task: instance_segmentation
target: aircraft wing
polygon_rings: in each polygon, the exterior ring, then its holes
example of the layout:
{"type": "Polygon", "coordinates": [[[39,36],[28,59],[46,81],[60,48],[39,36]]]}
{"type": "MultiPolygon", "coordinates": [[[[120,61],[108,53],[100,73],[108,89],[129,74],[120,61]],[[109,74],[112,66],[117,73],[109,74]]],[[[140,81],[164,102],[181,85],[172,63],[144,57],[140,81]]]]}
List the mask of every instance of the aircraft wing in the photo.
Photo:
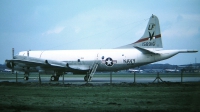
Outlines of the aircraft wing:
{"type": "Polygon", "coordinates": [[[64,63],[59,63],[61,64],[56,63],[58,64],[54,63],[49,63],[49,61],[47,60],[43,61],[45,62],[37,61],[25,60],[17,59],[14,59],[10,60],[6,60],[6,63],[15,63],[13,64],[18,65],[24,67],[37,67],[38,66],[46,68],[57,68],[55,69],[63,68],[67,68],[66,63],[64,66],[64,63]]]}
{"type": "Polygon", "coordinates": [[[31,61],[24,60],[18,59],[10,59],[12,60],[8,60],[4,61],[7,63],[11,63],[18,64],[22,66],[24,65],[25,66],[39,66],[46,65],[44,63],[31,61]]]}
{"type": "Polygon", "coordinates": [[[89,70],[90,68],[90,66],[88,65],[69,65],[69,68],[79,70],[89,70]]]}
{"type": "Polygon", "coordinates": [[[15,63],[13,64],[18,65],[24,67],[35,67],[48,68],[63,69],[71,69],[76,71],[77,70],[89,70],[90,68],[90,66],[88,65],[70,65],[66,62],[51,60],[47,60],[39,58],[30,57],[24,56],[15,56],[16,59],[6,60],[7,65],[9,63],[15,63]]]}

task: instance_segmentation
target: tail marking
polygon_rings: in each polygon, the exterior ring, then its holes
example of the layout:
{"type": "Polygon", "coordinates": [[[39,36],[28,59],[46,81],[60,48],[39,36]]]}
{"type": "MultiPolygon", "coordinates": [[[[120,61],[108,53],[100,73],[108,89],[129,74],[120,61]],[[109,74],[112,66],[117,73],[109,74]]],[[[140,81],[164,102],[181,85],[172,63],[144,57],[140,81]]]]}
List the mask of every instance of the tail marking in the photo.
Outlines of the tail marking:
{"type": "MultiPolygon", "coordinates": [[[[146,41],[150,38],[151,38],[151,37],[148,37],[140,39],[139,40],[133,43],[133,44],[141,42],[146,41]]],[[[156,38],[161,38],[161,34],[154,36],[156,38]]],[[[152,38],[153,38],[154,37],[152,37],[152,38]]]]}

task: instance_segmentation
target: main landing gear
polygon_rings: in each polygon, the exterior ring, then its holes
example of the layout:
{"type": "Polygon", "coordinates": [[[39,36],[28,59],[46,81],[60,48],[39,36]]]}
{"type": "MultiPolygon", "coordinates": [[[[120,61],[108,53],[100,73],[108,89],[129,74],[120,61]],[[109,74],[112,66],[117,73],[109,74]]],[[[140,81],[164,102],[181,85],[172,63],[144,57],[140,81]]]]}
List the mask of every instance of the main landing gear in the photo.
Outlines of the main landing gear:
{"type": "Polygon", "coordinates": [[[51,76],[50,80],[53,81],[58,81],[59,80],[59,76],[51,76]]]}
{"type": "Polygon", "coordinates": [[[55,72],[54,75],[51,76],[50,81],[59,81],[59,77],[64,74],[62,73],[64,72],[55,72]]]}
{"type": "Polygon", "coordinates": [[[30,79],[29,78],[28,76],[24,76],[24,80],[26,81],[30,79]]]}
{"type": "Polygon", "coordinates": [[[29,80],[29,72],[25,72],[24,75],[24,79],[25,81],[29,80]]]}

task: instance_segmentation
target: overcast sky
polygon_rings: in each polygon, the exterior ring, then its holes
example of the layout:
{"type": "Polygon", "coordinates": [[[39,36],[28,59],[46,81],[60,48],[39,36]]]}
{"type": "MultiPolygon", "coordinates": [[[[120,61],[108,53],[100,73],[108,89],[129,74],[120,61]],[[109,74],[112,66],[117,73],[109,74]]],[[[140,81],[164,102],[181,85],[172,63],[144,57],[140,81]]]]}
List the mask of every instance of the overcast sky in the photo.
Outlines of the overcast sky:
{"type": "MultiPolygon", "coordinates": [[[[149,17],[153,14],[159,18],[163,42],[164,49],[196,49],[200,51],[200,0],[138,0],[140,1],[132,0],[0,0],[0,7],[0,64],[4,63],[5,59],[11,59],[11,49],[15,47],[15,54],[21,51],[32,50],[55,50],[60,49],[64,50],[75,49],[100,49],[113,48],[135,42],[142,36],[146,27],[149,17]]],[[[197,62],[200,63],[200,52],[196,53],[188,54],[179,54],[167,60],[158,62],[156,63],[183,64],[194,63],[196,58],[197,62]]]]}

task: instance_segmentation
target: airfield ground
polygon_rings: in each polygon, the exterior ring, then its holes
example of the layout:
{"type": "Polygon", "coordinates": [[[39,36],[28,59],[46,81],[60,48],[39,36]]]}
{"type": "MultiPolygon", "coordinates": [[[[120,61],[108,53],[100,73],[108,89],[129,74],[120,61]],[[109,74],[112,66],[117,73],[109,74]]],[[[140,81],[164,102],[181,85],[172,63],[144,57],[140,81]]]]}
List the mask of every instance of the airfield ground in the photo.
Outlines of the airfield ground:
{"type": "MultiPolygon", "coordinates": [[[[27,112],[38,111],[46,112],[53,111],[200,111],[200,82],[186,82],[182,83],[178,82],[151,83],[136,83],[136,84],[128,82],[112,83],[92,84],[94,83],[75,84],[65,83],[64,85],[60,82],[48,83],[44,83],[40,84],[37,82],[21,82],[15,83],[17,82],[2,81],[4,82],[0,82],[0,111],[13,111],[18,112],[23,111],[27,112]]],[[[195,77],[199,78],[198,73],[195,77]]]]}
{"type": "MultiPolygon", "coordinates": [[[[134,74],[132,73],[123,73],[119,72],[117,73],[112,73],[112,83],[122,83],[124,82],[129,83],[133,83],[134,81],[134,74]]],[[[85,84],[84,77],[86,75],[79,75],[65,74],[64,77],[64,83],[67,84],[85,84]]],[[[138,83],[152,83],[155,79],[157,75],[156,73],[148,74],[141,73],[143,74],[136,73],[135,78],[135,82],[138,83]]],[[[97,73],[93,76],[91,84],[99,84],[110,83],[110,73],[97,73]]],[[[163,81],[170,82],[181,82],[181,74],[179,73],[171,73],[173,74],[166,73],[168,74],[160,73],[160,77],[163,81]]],[[[184,73],[182,78],[182,82],[200,82],[200,73],[192,73],[194,74],[188,73],[184,73]]],[[[29,80],[28,81],[24,81],[23,76],[24,78],[24,75],[18,73],[17,77],[17,82],[27,83],[28,82],[39,82],[39,75],[37,74],[30,74],[29,80]]],[[[16,82],[16,76],[15,74],[7,73],[0,73],[0,82],[7,81],[12,82],[16,82]]],[[[50,80],[51,75],[49,75],[41,74],[41,83],[52,83],[50,80]]],[[[62,75],[59,79],[58,83],[63,83],[63,78],[62,75]]]]}

